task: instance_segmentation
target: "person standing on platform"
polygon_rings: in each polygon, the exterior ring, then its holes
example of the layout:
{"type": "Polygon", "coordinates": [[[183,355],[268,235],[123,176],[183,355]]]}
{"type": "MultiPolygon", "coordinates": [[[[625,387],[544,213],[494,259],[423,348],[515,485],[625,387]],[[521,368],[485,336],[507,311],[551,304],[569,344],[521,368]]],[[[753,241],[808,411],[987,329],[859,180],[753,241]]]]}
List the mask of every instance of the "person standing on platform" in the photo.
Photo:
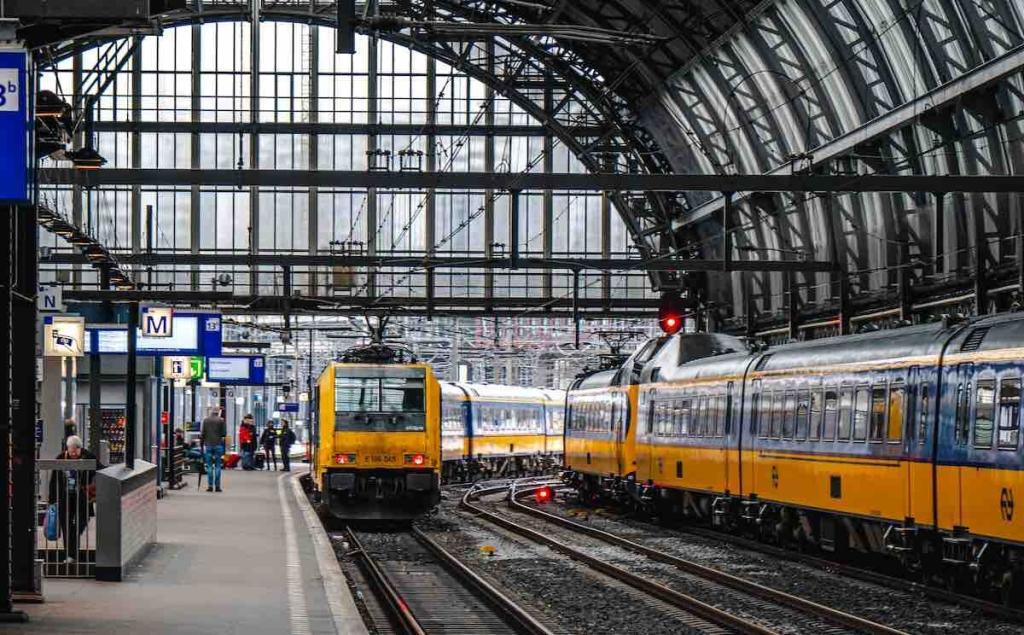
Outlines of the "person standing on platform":
{"type": "MultiPolygon", "coordinates": [[[[65,562],[73,562],[78,558],[80,537],[87,529],[95,495],[95,472],[106,467],[97,460],[95,470],[80,470],[76,469],[54,470],[49,481],[49,503],[57,505],[60,532],[63,537],[65,553],[65,562]]],[[[84,448],[81,438],[76,435],[70,435],[65,442],[66,449],[57,456],[57,460],[78,460],[97,459],[94,455],[84,448]]]]}
{"type": "Polygon", "coordinates": [[[281,425],[280,440],[280,446],[281,450],[283,471],[290,472],[290,451],[292,446],[296,441],[296,437],[293,431],[291,430],[287,421],[283,421],[281,425]]]}
{"type": "Polygon", "coordinates": [[[257,445],[256,432],[253,416],[247,413],[244,417],[239,429],[239,445],[242,456],[242,470],[251,471],[254,469],[254,458],[257,445]]]}
{"type": "Polygon", "coordinates": [[[69,417],[64,420],[64,440],[66,441],[69,437],[74,435],[78,435],[76,419],[69,417]]]}
{"type": "Polygon", "coordinates": [[[217,491],[221,493],[221,476],[223,456],[226,443],[226,423],[218,408],[213,408],[208,416],[202,421],[200,439],[205,460],[208,482],[207,492],[217,491]]]}
{"type": "Polygon", "coordinates": [[[277,471],[277,465],[276,448],[278,441],[278,437],[277,432],[274,428],[273,421],[268,421],[264,429],[260,438],[260,443],[264,450],[266,457],[264,465],[266,469],[270,469],[271,461],[273,461],[273,470],[277,471]]]}

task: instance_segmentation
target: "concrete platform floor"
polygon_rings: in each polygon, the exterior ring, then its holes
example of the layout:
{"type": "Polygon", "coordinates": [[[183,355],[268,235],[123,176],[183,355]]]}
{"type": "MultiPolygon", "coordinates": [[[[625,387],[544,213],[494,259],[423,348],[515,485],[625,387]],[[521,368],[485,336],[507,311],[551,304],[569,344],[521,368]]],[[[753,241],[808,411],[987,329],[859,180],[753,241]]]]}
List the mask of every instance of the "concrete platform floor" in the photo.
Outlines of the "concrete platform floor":
{"type": "MultiPolygon", "coordinates": [[[[338,569],[322,569],[318,559],[333,558],[324,536],[310,531],[311,509],[298,499],[291,474],[275,472],[246,472],[231,470],[223,474],[224,493],[208,493],[196,488],[196,476],[188,476],[188,488],[171,492],[158,505],[158,544],[130,573],[126,581],[118,583],[48,578],[44,580],[45,603],[16,605],[31,616],[28,624],[0,625],[0,632],[90,635],[116,633],[186,635],[235,634],[355,635],[366,631],[338,569]]],[[[292,466],[304,471],[305,464],[292,466]]]]}

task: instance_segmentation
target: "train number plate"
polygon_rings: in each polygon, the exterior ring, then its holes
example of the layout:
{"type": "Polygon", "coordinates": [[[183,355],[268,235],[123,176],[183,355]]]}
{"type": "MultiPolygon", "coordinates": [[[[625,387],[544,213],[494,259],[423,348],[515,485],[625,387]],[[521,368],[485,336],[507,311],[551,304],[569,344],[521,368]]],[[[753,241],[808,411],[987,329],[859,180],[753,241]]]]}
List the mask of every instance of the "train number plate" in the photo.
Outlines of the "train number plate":
{"type": "Polygon", "coordinates": [[[374,463],[378,463],[391,464],[398,463],[398,458],[396,455],[378,454],[372,454],[368,456],[369,462],[374,463]]]}

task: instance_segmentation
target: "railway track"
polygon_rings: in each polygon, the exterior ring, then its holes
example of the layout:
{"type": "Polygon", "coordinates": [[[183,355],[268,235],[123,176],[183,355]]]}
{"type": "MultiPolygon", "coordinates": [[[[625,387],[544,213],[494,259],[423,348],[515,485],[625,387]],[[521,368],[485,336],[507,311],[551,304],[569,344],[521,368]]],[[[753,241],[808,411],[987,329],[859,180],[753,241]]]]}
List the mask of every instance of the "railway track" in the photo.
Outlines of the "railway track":
{"type": "Polygon", "coordinates": [[[841,574],[847,577],[910,593],[918,593],[928,598],[978,611],[988,616],[1024,624],[1024,610],[1011,607],[974,596],[956,592],[932,585],[913,581],[830,559],[777,546],[733,534],[695,526],[685,525],[673,528],[681,532],[742,547],[771,556],[805,564],[827,571],[841,574]]]}
{"type": "Polygon", "coordinates": [[[816,631],[826,633],[862,633],[893,635],[902,631],[852,615],[688,561],[643,546],[606,532],[587,527],[521,504],[517,499],[537,490],[541,485],[536,483],[524,488],[511,490],[510,503],[515,510],[538,517],[550,524],[644,556],[651,561],[671,565],[687,578],[685,593],[630,571],[605,559],[598,558],[545,532],[538,531],[506,516],[488,511],[475,501],[481,497],[501,492],[502,488],[496,487],[467,492],[461,505],[476,516],[537,543],[545,545],[581,563],[632,587],[690,613],[730,632],[756,634],[775,633],[763,620],[754,620],[749,615],[774,615],[778,621],[792,628],[794,622],[799,621],[801,632],[816,631]],[[696,588],[704,598],[729,596],[742,611],[727,611],[695,596],[696,588]]]}
{"type": "MultiPolygon", "coordinates": [[[[482,633],[496,634],[552,635],[550,631],[512,600],[481,578],[419,529],[398,532],[378,533],[358,532],[349,527],[343,532],[360,564],[360,568],[383,609],[386,624],[375,624],[380,632],[394,632],[409,635],[428,635],[436,633],[478,635],[482,633]]],[[[380,617],[379,612],[368,608],[371,618],[380,617]]]]}

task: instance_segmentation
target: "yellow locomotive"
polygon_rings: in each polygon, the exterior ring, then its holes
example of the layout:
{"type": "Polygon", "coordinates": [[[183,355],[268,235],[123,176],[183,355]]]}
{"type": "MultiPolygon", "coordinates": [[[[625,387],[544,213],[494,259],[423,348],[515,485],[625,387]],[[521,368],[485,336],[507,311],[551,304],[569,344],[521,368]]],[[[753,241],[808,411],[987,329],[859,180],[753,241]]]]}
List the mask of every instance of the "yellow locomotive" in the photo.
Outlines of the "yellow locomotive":
{"type": "Polygon", "coordinates": [[[318,380],[318,434],[313,474],[314,485],[320,495],[322,510],[339,519],[411,519],[436,505],[440,499],[441,440],[440,387],[431,367],[415,361],[413,357],[400,349],[376,345],[348,352],[342,359],[327,366],[318,380]]]}
{"type": "Polygon", "coordinates": [[[418,363],[407,350],[379,344],[351,350],[325,368],[318,381],[318,423],[312,482],[323,513],[340,520],[408,520],[423,514],[439,503],[441,480],[461,480],[537,473],[555,465],[562,455],[564,392],[518,387],[440,382],[428,364],[418,363]]]}

